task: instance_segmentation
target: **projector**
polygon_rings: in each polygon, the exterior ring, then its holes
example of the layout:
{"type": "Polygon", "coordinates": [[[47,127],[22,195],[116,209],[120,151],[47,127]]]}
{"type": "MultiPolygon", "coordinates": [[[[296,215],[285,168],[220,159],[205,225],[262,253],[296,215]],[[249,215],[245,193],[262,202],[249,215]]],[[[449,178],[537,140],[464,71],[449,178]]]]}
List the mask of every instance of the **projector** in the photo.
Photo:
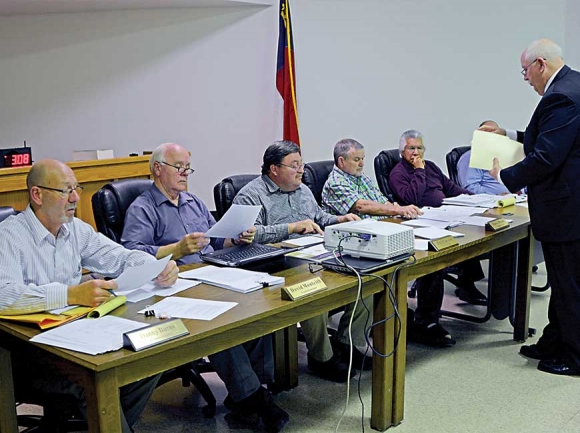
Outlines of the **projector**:
{"type": "Polygon", "coordinates": [[[414,237],[412,228],[398,224],[378,221],[373,219],[364,220],[341,223],[325,227],[324,237],[326,249],[333,249],[339,246],[339,241],[342,248],[342,253],[357,257],[362,257],[383,260],[387,260],[400,255],[414,253],[414,237]]]}

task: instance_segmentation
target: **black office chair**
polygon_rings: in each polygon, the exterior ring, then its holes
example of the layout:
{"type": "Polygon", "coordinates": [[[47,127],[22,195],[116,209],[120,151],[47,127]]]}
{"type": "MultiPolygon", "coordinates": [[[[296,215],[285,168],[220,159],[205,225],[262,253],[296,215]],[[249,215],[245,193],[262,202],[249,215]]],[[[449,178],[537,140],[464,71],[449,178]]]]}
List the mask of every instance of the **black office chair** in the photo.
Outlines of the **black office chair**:
{"type": "Polygon", "coordinates": [[[322,190],[327,179],[334,166],[334,160],[325,160],[321,161],[311,162],[304,165],[304,173],[302,179],[302,183],[306,185],[312,192],[318,204],[321,205],[321,198],[322,190]]]}
{"type": "Polygon", "coordinates": [[[374,159],[374,167],[376,179],[380,190],[387,197],[390,202],[396,201],[393,190],[391,188],[389,182],[389,177],[390,173],[395,166],[401,159],[399,149],[382,150],[374,159]]]}
{"type": "Polygon", "coordinates": [[[222,181],[215,185],[213,190],[215,206],[218,219],[222,217],[231,206],[235,196],[245,185],[259,176],[258,174],[241,174],[239,175],[235,175],[224,178],[222,181]]]}
{"type": "MultiPolygon", "coordinates": [[[[124,179],[106,184],[91,197],[95,222],[99,232],[116,242],[120,243],[126,212],[132,202],[152,185],[153,181],[146,179],[124,179]]],[[[215,415],[216,407],[216,400],[211,390],[200,374],[214,371],[209,362],[202,359],[184,365],[168,371],[163,374],[158,384],[160,386],[175,379],[180,378],[184,387],[194,384],[208,405],[201,409],[205,417],[210,418],[215,415]]]]}
{"type": "Polygon", "coordinates": [[[471,149],[471,146],[459,146],[461,147],[456,147],[446,154],[446,163],[449,177],[452,181],[458,185],[461,185],[459,179],[457,167],[458,162],[461,156],[466,152],[471,149]]]}
{"type": "Polygon", "coordinates": [[[9,206],[0,206],[0,222],[4,221],[4,220],[10,216],[18,214],[18,211],[17,211],[13,208],[9,206]]]}

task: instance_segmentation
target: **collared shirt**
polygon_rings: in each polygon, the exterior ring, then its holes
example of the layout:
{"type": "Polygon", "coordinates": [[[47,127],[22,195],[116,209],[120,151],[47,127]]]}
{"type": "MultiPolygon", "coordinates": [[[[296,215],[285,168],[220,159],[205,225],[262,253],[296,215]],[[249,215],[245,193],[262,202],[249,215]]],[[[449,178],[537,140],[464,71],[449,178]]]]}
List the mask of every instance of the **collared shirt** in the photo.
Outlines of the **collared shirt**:
{"type": "Polygon", "coordinates": [[[425,161],[425,169],[415,169],[406,160],[402,159],[392,170],[389,177],[390,184],[400,204],[408,205],[412,204],[420,207],[427,206],[440,206],[444,198],[449,197],[454,197],[461,194],[471,194],[468,190],[461,188],[444,175],[437,165],[430,161],[425,161]]]}
{"type": "MultiPolygon", "coordinates": [[[[127,211],[121,241],[126,248],[140,250],[152,255],[156,256],[159,247],[179,242],[185,235],[196,232],[205,233],[215,224],[215,220],[207,208],[199,198],[188,192],[180,192],[177,207],[153,184],[150,188],[135,199],[127,211]]],[[[179,265],[201,262],[200,253],[189,254],[175,261],[179,265]]],[[[224,239],[212,239],[211,243],[204,248],[201,253],[207,253],[223,247],[224,239]]]]}
{"type": "Polygon", "coordinates": [[[462,155],[457,163],[457,167],[459,182],[461,186],[475,194],[491,194],[498,195],[506,193],[509,193],[506,187],[491,176],[487,170],[469,167],[471,149],[462,155]]]}
{"type": "MultiPolygon", "coordinates": [[[[336,215],[343,215],[353,211],[352,208],[358,200],[367,200],[384,204],[388,203],[388,199],[383,195],[376,184],[371,178],[364,174],[360,176],[355,176],[345,172],[335,165],[323,188],[322,195],[322,208],[327,212],[336,215]]],[[[365,215],[357,214],[363,218],[372,218],[372,215],[365,215]]]]}
{"type": "Polygon", "coordinates": [[[337,222],[338,217],[324,212],[318,205],[310,189],[302,184],[294,191],[289,192],[281,190],[267,175],[263,175],[246,184],[238,193],[232,203],[244,205],[261,205],[262,207],[255,224],[256,228],[255,241],[261,243],[272,243],[279,242],[285,239],[299,237],[300,235],[296,233],[289,237],[288,224],[308,219],[312,220],[322,228],[337,222]]]}
{"type": "Polygon", "coordinates": [[[63,225],[55,237],[43,226],[29,205],[25,211],[0,223],[0,313],[9,315],[44,311],[67,306],[68,286],[80,284],[82,268],[110,277],[116,277],[128,267],[155,260],[149,255],[138,251],[130,251],[95,231],[90,225],[76,218],[71,222],[63,225]]]}

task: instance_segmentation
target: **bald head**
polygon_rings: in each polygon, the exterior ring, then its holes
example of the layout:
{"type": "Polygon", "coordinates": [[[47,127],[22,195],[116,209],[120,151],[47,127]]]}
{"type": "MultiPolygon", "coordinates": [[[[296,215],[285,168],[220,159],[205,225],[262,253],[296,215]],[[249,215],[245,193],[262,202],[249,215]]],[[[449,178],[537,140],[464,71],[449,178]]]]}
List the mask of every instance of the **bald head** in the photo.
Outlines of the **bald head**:
{"type": "Polygon", "coordinates": [[[186,153],[188,154],[188,152],[184,147],[176,143],[168,142],[160,145],[153,151],[150,160],[150,170],[153,175],[155,175],[155,162],[160,162],[167,161],[167,159],[170,154],[179,153],[179,154],[186,153]]]}
{"type": "Polygon", "coordinates": [[[51,186],[59,184],[67,177],[73,174],[72,169],[61,161],[50,159],[44,159],[37,162],[31,167],[26,180],[28,190],[35,186],[51,186]]]}

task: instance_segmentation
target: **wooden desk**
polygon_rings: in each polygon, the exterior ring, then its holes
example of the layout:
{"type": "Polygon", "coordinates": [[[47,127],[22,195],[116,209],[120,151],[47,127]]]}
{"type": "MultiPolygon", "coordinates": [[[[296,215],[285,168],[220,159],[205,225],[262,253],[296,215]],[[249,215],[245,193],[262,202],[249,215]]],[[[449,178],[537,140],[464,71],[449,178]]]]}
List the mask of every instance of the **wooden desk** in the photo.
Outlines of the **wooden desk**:
{"type": "MultiPolygon", "coordinates": [[[[135,157],[117,158],[98,160],[66,162],[72,168],[79,183],[84,189],[77,204],[76,216],[96,228],[93,215],[91,199],[92,195],[104,185],[115,180],[130,178],[151,178],[149,167],[149,156],[139,156],[135,157]]],[[[21,167],[19,168],[6,168],[0,169],[0,206],[11,206],[17,210],[24,210],[28,204],[29,200],[26,184],[26,177],[31,167],[21,167]]]]}
{"type": "MultiPolygon", "coordinates": [[[[68,364],[68,370],[86,389],[89,427],[91,432],[120,432],[120,403],[118,393],[110,392],[124,385],[247,341],[285,328],[303,320],[353,301],[357,295],[357,282],[356,278],[321,270],[318,274],[330,289],[294,302],[280,300],[280,288],[267,288],[247,295],[200,284],[180,295],[205,299],[239,302],[238,306],[209,322],[184,320],[191,335],[139,352],[132,352],[124,349],[98,356],[91,356],[47,346],[37,346],[40,357],[47,362],[57,359],[68,364]]],[[[386,358],[373,357],[371,425],[374,429],[384,430],[401,422],[403,415],[404,388],[406,313],[406,280],[413,278],[495,249],[501,250],[510,245],[519,246],[518,268],[531,268],[525,252],[530,242],[529,219],[518,217],[507,231],[490,234],[476,228],[461,228],[467,232],[460,246],[440,253],[417,253],[418,262],[399,273],[396,286],[401,322],[400,340],[394,356],[386,358]]],[[[27,344],[29,339],[38,332],[30,327],[0,321],[0,431],[16,431],[16,415],[10,361],[10,351],[27,344]]],[[[376,278],[364,277],[362,296],[375,295],[374,322],[382,320],[393,314],[393,306],[382,283],[376,278]]],[[[382,353],[390,353],[394,348],[395,335],[399,331],[393,319],[376,328],[373,335],[376,348],[382,353]]],[[[283,263],[287,268],[277,274],[285,276],[288,285],[304,281],[312,277],[306,264],[294,265],[298,262],[287,258],[283,263]]],[[[131,319],[153,323],[156,319],[147,319],[135,313],[144,305],[146,301],[138,304],[127,304],[113,313],[131,319]]],[[[518,292],[516,308],[521,310],[526,327],[529,308],[529,273],[526,291],[518,292]]],[[[393,267],[378,272],[385,277],[394,271],[393,267]]]]}
{"type": "Polygon", "coordinates": [[[462,226],[453,229],[466,235],[458,239],[460,245],[441,252],[416,252],[417,262],[412,266],[404,268],[397,276],[396,296],[399,303],[399,311],[401,315],[402,330],[398,348],[394,358],[394,369],[392,401],[386,402],[379,406],[374,404],[376,399],[374,394],[371,427],[381,430],[400,424],[404,416],[404,393],[406,350],[407,285],[409,281],[471,258],[477,257],[485,253],[490,253],[490,292],[492,313],[496,318],[503,319],[509,315],[505,313],[506,307],[513,310],[514,341],[525,341],[528,334],[531,289],[532,245],[533,241],[527,209],[516,206],[512,206],[508,208],[492,210],[487,213],[498,215],[507,212],[516,214],[505,217],[513,220],[508,229],[495,233],[485,232],[484,227],[462,226]],[[374,410],[393,411],[389,414],[390,424],[377,423],[378,417],[374,410]]]}

